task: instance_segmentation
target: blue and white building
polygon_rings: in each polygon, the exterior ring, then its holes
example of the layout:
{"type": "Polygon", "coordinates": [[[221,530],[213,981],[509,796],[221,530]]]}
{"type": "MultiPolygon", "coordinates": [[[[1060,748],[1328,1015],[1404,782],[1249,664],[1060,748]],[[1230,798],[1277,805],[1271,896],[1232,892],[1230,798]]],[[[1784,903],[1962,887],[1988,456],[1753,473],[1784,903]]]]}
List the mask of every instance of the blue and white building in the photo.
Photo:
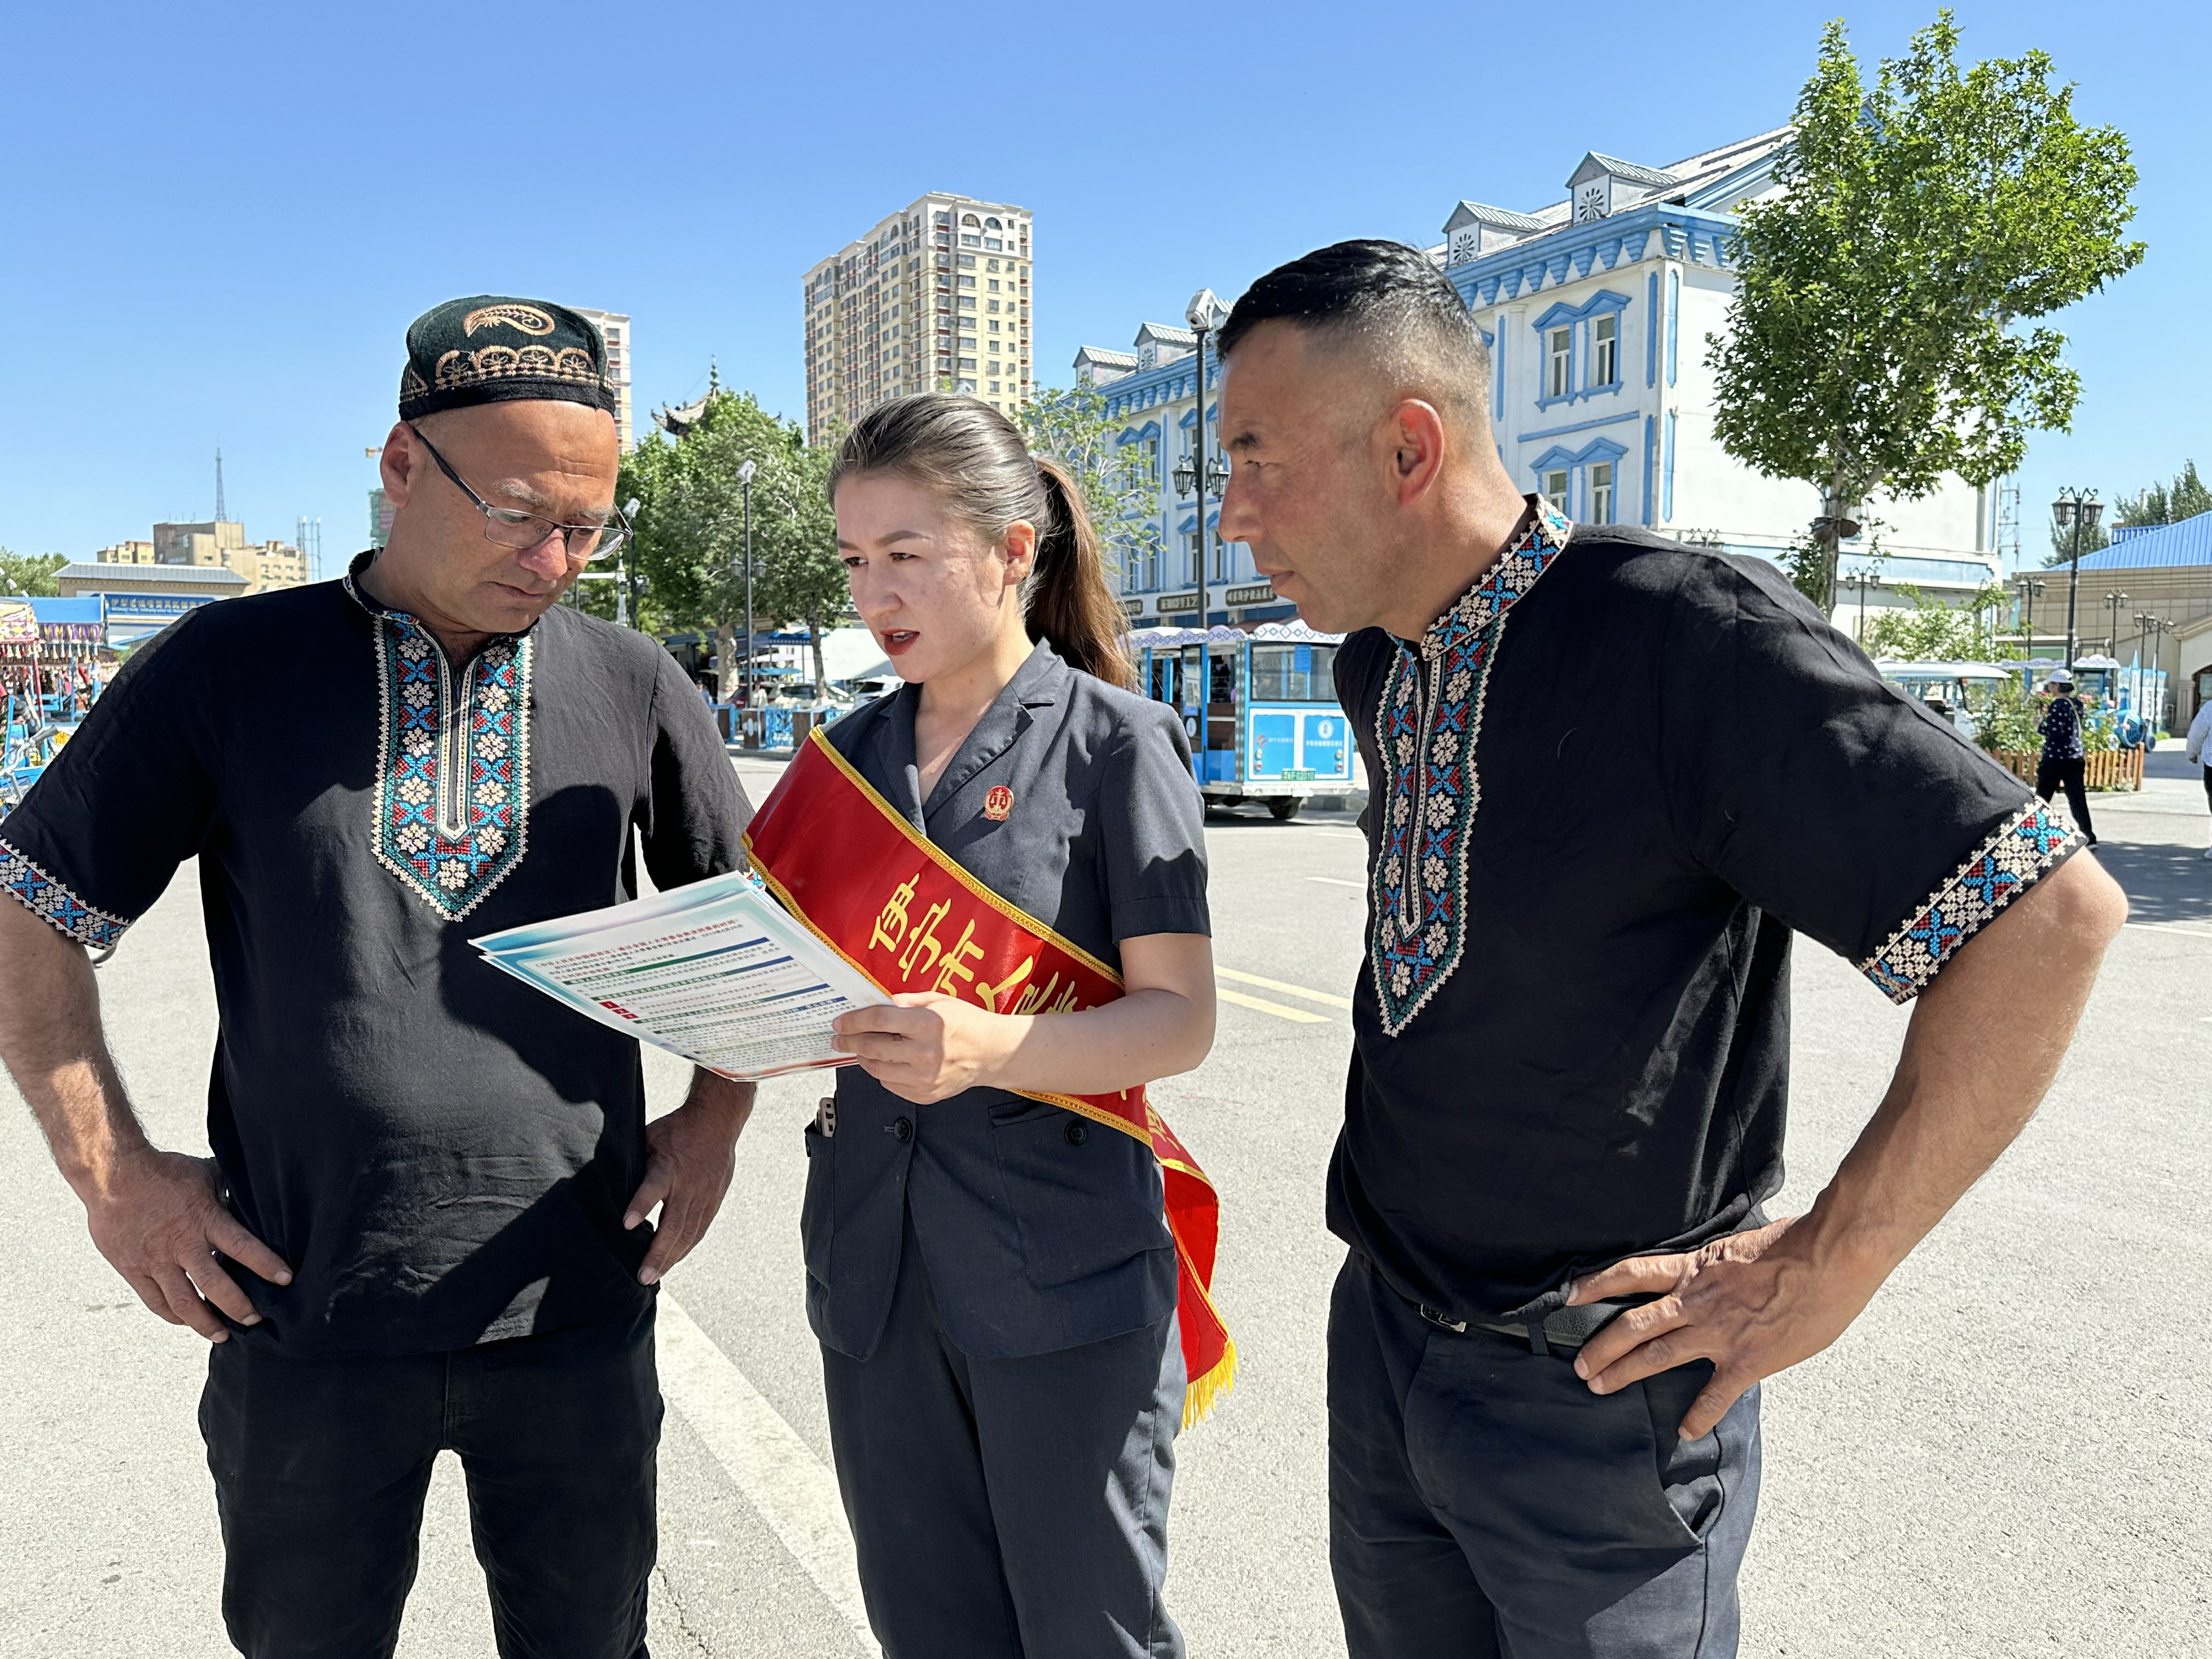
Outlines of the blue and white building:
{"type": "MultiPolygon", "coordinates": [[[[1288,619],[1296,613],[1253,568],[1249,550],[1242,543],[1222,544],[1218,537],[1219,502],[1210,497],[1203,503],[1206,523],[1206,551],[1201,555],[1197,498],[1176,494],[1173,476],[1178,463],[1192,456],[1200,419],[1194,332],[1184,326],[1148,322],[1139,328],[1130,352],[1086,346],[1073,359],[1078,381],[1103,390],[1109,419],[1120,422],[1119,442],[1138,447],[1145,468],[1158,491],[1157,506],[1149,517],[1153,533],[1133,557],[1125,556],[1120,577],[1123,607],[1134,628],[1166,624],[1191,627],[1288,619]]],[[[1209,343],[1206,366],[1206,453],[1218,455],[1218,396],[1221,366],[1209,343]]]]}
{"type": "MultiPolygon", "coordinates": [[[[1706,364],[1706,336],[1724,334],[1736,282],[1728,247],[1738,207],[1779,193],[1773,167],[1791,133],[1785,127],[1656,168],[1591,152],[1568,175],[1565,198],[1525,213],[1463,199],[1450,210],[1436,256],[1468,305],[1492,352],[1491,412],[1502,460],[1522,490],[1545,495],[1577,522],[1638,524],[1683,540],[1773,559],[1790,547],[1821,510],[1819,492],[1803,483],[1765,478],[1724,453],[1714,434],[1715,377],[1706,364]]],[[[1173,468],[1189,452],[1200,415],[1190,331],[1147,322],[1127,352],[1085,346],[1074,359],[1078,379],[1103,389],[1123,444],[1142,445],[1159,489],[1159,552],[1123,571],[1124,604],[1133,625],[1252,623],[1291,614],[1253,571],[1248,549],[1214,544],[1204,570],[1197,570],[1197,502],[1174,494],[1173,468]]],[[[2000,575],[1995,495],[1954,478],[1921,501],[1868,502],[1869,533],[1844,544],[1838,626],[1856,632],[1860,615],[1910,603],[1897,589],[1910,583],[1935,599],[1960,598],[2000,575]],[[1861,573],[1881,582],[1863,590],[1850,580],[1861,573]]],[[[1219,369],[1209,352],[1204,420],[1214,422],[1219,369]]]]}
{"type": "MultiPolygon", "coordinates": [[[[1790,548],[1822,509],[1819,492],[1804,483],[1766,478],[1725,453],[1714,433],[1715,376],[1707,365],[1707,336],[1724,336],[1736,283],[1729,245],[1739,206],[1780,193],[1773,168],[1791,133],[1785,127],[1656,168],[1589,152],[1566,179],[1567,198],[1525,214],[1462,200],[1446,219],[1439,256],[1482,331],[1493,358],[1491,409],[1501,457],[1522,489],[1545,495],[1577,522],[1636,524],[1686,540],[1772,559],[1790,548]]],[[[1884,584],[1864,593],[1844,586],[1835,619],[1853,632],[1860,613],[1910,603],[1895,589],[1908,583],[1935,598],[1960,596],[1999,576],[1995,495],[1954,477],[1923,500],[1867,503],[1868,533],[1844,545],[1843,580],[1864,570],[1884,584]]]]}

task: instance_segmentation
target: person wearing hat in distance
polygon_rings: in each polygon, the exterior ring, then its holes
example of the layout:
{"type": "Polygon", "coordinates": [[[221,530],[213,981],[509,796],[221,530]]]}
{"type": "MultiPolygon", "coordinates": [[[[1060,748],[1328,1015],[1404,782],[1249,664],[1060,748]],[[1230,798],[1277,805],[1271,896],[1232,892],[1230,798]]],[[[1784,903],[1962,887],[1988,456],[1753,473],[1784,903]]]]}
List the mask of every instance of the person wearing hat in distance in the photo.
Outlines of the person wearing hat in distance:
{"type": "Polygon", "coordinates": [[[1368,905],[1343,1126],[1328,1180],[1328,1223],[1347,1246],[1328,1327],[1331,1559],[1352,1659],[1724,1659],[1738,1651],[1737,1576],[1759,1487],[1759,1382],[1834,1343],[1903,1259],[2017,1134],[2051,1082],[2126,902],[2069,826],[1948,725],[1899,694],[1774,566],[1621,526],[1575,525],[1509,474],[1491,423],[1492,366],[1464,301],[1429,255],[1395,242],[1352,241],[1318,250],[1257,279],[1222,330],[1221,434],[1233,463],[1219,526],[1316,629],[1346,632],[1334,678],[1370,775],[1368,905]],[[1782,1180],[1793,930],[1846,956],[1893,1002],[1917,1002],[1890,1090],[1835,1176],[1802,1217],[1765,1213],[1782,1180]]]}
{"type": "Polygon", "coordinates": [[[2061,670],[2046,679],[2044,688],[2050,699],[2036,728],[2043,739],[2038,760],[2036,793],[2046,804],[2062,787],[2075,823],[2091,847],[2097,844],[2087,802],[2084,712],[2070,672],[2061,670]]]}
{"type": "Polygon", "coordinates": [[[589,559],[618,541],[617,441],[602,343],[590,321],[556,304],[484,295],[442,304],[415,322],[380,475],[395,512],[386,547],[359,555],[341,580],[201,607],[137,651],[0,834],[0,1051],[86,1208],[93,1242],[152,1311],[212,1344],[200,1415],[226,1549],[222,1609],[233,1642],[256,1659],[390,1654],[414,1573],[424,1492],[441,1449],[460,1455],[501,1652],[558,1659],[629,1659],[644,1650],[660,1404],[651,1343],[655,1281],[698,1240],[722,1199],[752,1088],[700,1073],[681,1108],[647,1125],[637,1043],[572,1015],[479,959],[472,937],[635,896],[634,833],[660,888],[739,868],[747,805],[708,715],[672,659],[650,639],[556,605],[589,559]],[[210,1161],[154,1147],[109,1057],[87,949],[110,947],[195,858],[221,1023],[207,1104],[210,1161]]]}

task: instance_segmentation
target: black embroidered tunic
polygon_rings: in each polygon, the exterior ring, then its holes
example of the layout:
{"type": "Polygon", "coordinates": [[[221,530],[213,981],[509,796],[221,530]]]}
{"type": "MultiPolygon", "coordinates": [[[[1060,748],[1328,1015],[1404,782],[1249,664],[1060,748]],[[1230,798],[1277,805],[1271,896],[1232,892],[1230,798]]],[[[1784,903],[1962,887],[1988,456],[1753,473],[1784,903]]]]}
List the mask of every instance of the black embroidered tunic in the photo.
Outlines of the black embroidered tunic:
{"type": "Polygon", "coordinates": [[[493,640],[467,665],[451,664],[421,624],[372,600],[346,579],[202,607],[139,649],[21,806],[0,823],[0,884],[62,931],[91,946],[110,945],[155,901],[180,863],[196,856],[221,1023],[210,1085],[208,1133],[236,1215],[294,1267],[295,1282],[281,1288],[234,1269],[266,1320],[247,1336],[316,1355],[424,1352],[635,1314],[648,1294],[634,1279],[648,1235],[619,1224],[644,1166],[642,1080],[635,1042],[576,1017],[479,960],[470,938],[635,896],[634,828],[654,882],[664,888],[738,867],[747,806],[702,699],[668,654],[647,637],[556,606],[525,634],[493,640]]]}
{"type": "Polygon", "coordinates": [[[1493,1318],[1556,1292],[1567,1279],[1632,1254],[1686,1247],[1745,1226],[1780,1184],[1788,1054],[1787,963],[1793,929],[1844,955],[1899,1003],[1924,989],[1964,940],[2081,843],[2070,823],[1939,720],[1898,694],[1769,564],[1698,550],[1638,530],[1575,528],[1534,501],[1518,544],[1413,645],[1366,629],[1340,647],[1335,677],[1370,778],[1369,956],[1354,997],[1355,1050],[1329,1185],[1329,1224],[1405,1296],[1461,1318],[1493,1318]]]}

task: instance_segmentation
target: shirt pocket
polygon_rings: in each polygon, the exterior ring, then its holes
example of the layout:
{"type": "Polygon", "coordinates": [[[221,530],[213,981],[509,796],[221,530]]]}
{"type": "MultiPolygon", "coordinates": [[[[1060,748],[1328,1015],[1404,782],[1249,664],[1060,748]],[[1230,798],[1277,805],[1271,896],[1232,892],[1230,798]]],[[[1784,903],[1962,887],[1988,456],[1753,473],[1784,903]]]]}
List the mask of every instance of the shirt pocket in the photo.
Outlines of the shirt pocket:
{"type": "Polygon", "coordinates": [[[1016,1222],[1027,1277],[1041,1291],[1066,1285],[1115,1269],[1146,1253],[1174,1248],[1164,1217],[1162,1181],[1150,1148],[1131,1135],[1046,1103],[1023,1103],[991,1109],[992,1143],[1007,1208],[1016,1222]]]}

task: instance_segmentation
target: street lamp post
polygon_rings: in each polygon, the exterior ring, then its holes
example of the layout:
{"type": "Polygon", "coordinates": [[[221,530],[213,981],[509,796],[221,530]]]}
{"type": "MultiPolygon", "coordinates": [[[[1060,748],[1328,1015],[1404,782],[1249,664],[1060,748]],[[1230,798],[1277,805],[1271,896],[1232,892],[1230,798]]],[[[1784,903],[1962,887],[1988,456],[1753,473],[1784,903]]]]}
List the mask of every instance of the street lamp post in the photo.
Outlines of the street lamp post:
{"type": "Polygon", "coordinates": [[[2058,530],[2072,529],[2068,601],[2066,659],[2063,667],[2070,674],[2078,649],[2078,587],[2081,538],[2085,529],[2094,532],[2101,517],[2102,505],[2094,491],[2062,488],[2052,507],[2054,522],[2058,530]]]}
{"type": "Polygon", "coordinates": [[[2021,574],[2013,579],[2014,585],[2021,595],[2024,623],[2024,654],[2032,658],[2035,653],[2034,602],[2045,591],[2045,582],[2041,579],[2021,574]]]}
{"type": "MultiPolygon", "coordinates": [[[[2170,620],[2152,614],[2138,613],[2133,617],[2138,629],[2138,640],[2148,636],[2152,660],[2149,672],[2154,675],[2160,672],[2163,658],[2162,635],[2172,631],[2173,625],[2170,620]]],[[[2163,697],[2151,716],[2154,726],[2162,722],[2165,716],[2163,697]]]]}
{"type": "Polygon", "coordinates": [[[625,536],[622,554],[623,582],[617,590],[618,624],[629,625],[638,614],[635,593],[636,572],[634,556],[635,543],[635,523],[641,504],[636,497],[631,497],[623,505],[623,514],[629,533],[625,536]]]}
{"type": "Polygon", "coordinates": [[[749,459],[737,469],[744,500],[744,574],[745,600],[745,636],[744,650],[744,708],[750,711],[754,706],[754,611],[752,543],[750,496],[750,484],[757,471],[757,464],[749,459]]]}
{"type": "Polygon", "coordinates": [[[1195,417],[1193,450],[1176,465],[1171,475],[1179,495],[1196,492],[1197,550],[1190,580],[1200,592],[1200,618],[1203,623],[1209,546],[1206,502],[1208,495],[1218,496],[1226,485],[1227,466],[1209,450],[1206,415],[1206,348],[1207,333],[1217,331],[1227,318],[1227,311],[1210,289],[1201,289],[1192,297],[1185,313],[1195,336],[1195,417]]]}
{"type": "Polygon", "coordinates": [[[2124,592],[2110,592],[2105,597],[2105,603],[2108,611],[2109,624],[2108,632],[2108,653],[2117,659],[2117,620],[2119,609],[2130,597],[2124,592]]]}
{"type": "Polygon", "coordinates": [[[1879,588],[1885,585],[1881,578],[1863,570],[1844,578],[1844,582],[1856,588],[1858,600],[1856,639],[1863,649],[1864,639],[1866,593],[1869,588],[1879,588]]]}

